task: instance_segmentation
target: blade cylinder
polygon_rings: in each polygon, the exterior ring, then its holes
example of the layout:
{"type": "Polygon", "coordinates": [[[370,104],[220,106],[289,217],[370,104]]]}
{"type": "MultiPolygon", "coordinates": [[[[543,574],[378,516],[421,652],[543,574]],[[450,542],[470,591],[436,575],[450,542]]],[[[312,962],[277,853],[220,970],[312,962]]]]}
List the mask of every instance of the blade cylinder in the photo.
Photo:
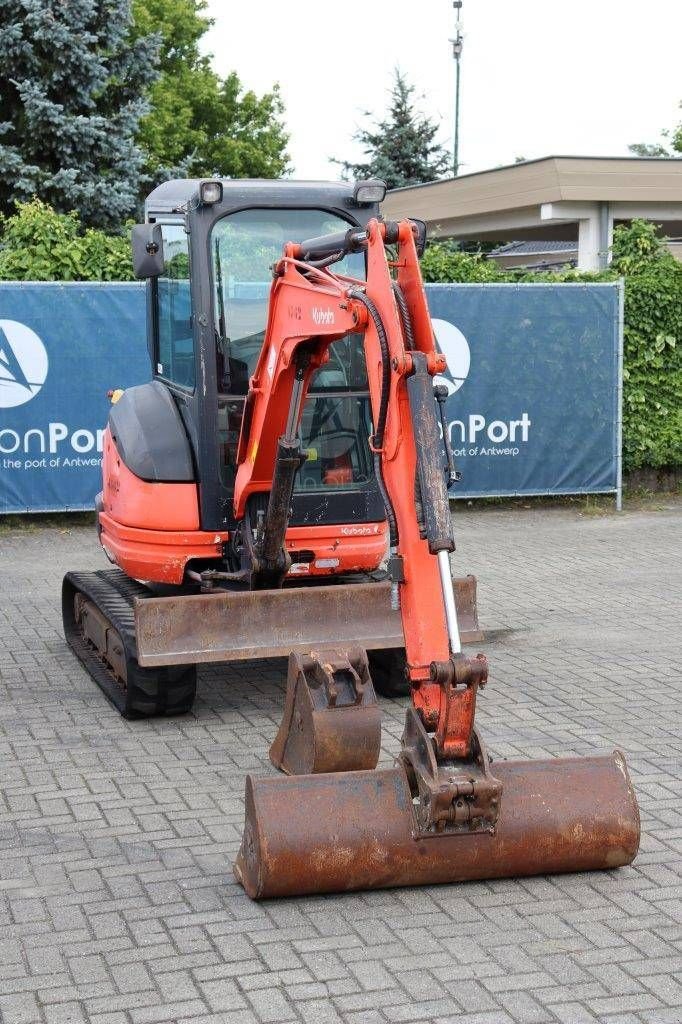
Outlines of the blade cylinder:
{"type": "Polygon", "coordinates": [[[407,778],[402,768],[296,777],[247,778],[244,839],[235,866],[236,876],[252,899],[287,896],[614,868],[631,863],[638,849],[640,829],[638,808],[623,755],[616,751],[609,756],[535,761],[494,761],[494,773],[504,783],[500,815],[495,834],[477,833],[418,836],[407,778]]]}

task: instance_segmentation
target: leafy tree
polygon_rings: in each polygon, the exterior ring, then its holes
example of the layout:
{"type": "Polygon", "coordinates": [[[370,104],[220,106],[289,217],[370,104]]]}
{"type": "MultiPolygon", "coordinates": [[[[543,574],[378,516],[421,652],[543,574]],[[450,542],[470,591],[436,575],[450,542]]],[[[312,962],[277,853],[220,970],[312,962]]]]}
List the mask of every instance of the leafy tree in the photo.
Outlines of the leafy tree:
{"type": "Polygon", "coordinates": [[[651,143],[636,143],[628,145],[628,150],[635,156],[641,157],[666,158],[674,156],[663,144],[659,143],[649,144],[651,143]]]}
{"type": "MultiPolygon", "coordinates": [[[[361,128],[354,134],[354,140],[361,143],[368,160],[361,163],[335,160],[342,166],[344,177],[357,178],[376,177],[385,180],[389,188],[402,187],[436,180],[447,172],[450,166],[450,156],[436,140],[439,126],[427,116],[418,112],[413,99],[415,90],[396,67],[387,114],[372,128],[361,128]]],[[[367,118],[372,116],[370,112],[366,112],[367,118]]]]}
{"type": "Polygon", "coordinates": [[[59,213],[37,198],[25,203],[17,201],[15,214],[0,219],[0,281],[116,281],[133,279],[130,239],[120,234],[109,236],[99,229],[84,229],[76,212],[59,213]]]}
{"type": "Polygon", "coordinates": [[[130,0],[0,0],[0,112],[0,211],[10,212],[13,202],[39,195],[58,211],[78,210],[85,224],[96,226],[119,225],[136,207],[143,157],[135,139],[142,115],[147,111],[146,91],[156,75],[157,38],[140,34],[131,42],[130,0]]]}
{"type": "Polygon", "coordinates": [[[671,145],[674,152],[682,154],[682,123],[680,123],[673,131],[670,137],[671,139],[671,145]]]}
{"type": "Polygon", "coordinates": [[[670,158],[679,158],[678,155],[682,155],[682,122],[672,130],[665,130],[661,131],[662,141],[658,143],[635,143],[628,146],[629,151],[635,155],[641,157],[670,158]]]}
{"type": "Polygon", "coordinates": [[[203,14],[208,6],[206,0],[132,0],[133,25],[132,36],[137,37],[158,33],[162,39],[158,59],[159,70],[164,74],[176,73],[188,63],[192,64],[199,59],[198,45],[202,37],[214,22],[203,14]]]}
{"type": "Polygon", "coordinates": [[[171,176],[279,177],[288,170],[287,147],[288,137],[281,120],[283,107],[277,86],[259,98],[253,91],[244,91],[238,76],[232,72],[224,81],[211,69],[210,57],[200,54],[199,42],[212,23],[205,16],[206,0],[133,0],[136,34],[143,37],[154,31],[161,36],[160,75],[150,91],[151,110],[143,120],[138,138],[147,155],[146,168],[149,184],[171,176]]]}

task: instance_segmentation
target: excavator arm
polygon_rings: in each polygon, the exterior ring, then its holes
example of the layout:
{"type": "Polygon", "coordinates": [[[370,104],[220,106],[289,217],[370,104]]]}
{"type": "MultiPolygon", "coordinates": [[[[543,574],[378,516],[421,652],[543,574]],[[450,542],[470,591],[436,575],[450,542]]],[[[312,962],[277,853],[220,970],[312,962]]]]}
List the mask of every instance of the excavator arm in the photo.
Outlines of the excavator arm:
{"type": "Polygon", "coordinates": [[[248,392],[237,455],[238,468],[234,496],[234,515],[243,525],[240,544],[255,587],[280,586],[289,567],[284,541],[296,472],[304,460],[299,431],[303,405],[312,377],[329,357],[329,347],[350,332],[363,333],[374,428],[370,443],[390,529],[391,547],[389,567],[398,596],[414,705],[425,728],[434,734],[437,757],[470,757],[477,687],[486,683],[487,667],[484,656],[471,659],[462,656],[449,560],[454,545],[433,376],[446,370],[445,358],[436,350],[418,262],[412,222],[388,223],[373,219],[365,229],[288,245],[275,268],[265,340],[248,392]],[[365,282],[336,275],[330,267],[348,252],[366,250],[367,276],[365,282]],[[259,494],[257,518],[250,514],[250,505],[259,494]],[[395,246],[396,258],[389,261],[387,246],[395,246]]]}

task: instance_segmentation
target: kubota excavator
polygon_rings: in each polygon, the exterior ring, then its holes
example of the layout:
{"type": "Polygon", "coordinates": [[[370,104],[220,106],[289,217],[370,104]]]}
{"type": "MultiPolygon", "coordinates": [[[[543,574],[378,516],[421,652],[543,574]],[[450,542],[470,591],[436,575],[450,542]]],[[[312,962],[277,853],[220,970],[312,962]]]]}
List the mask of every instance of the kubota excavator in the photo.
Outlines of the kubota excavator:
{"type": "MultiPolygon", "coordinates": [[[[136,272],[147,281],[147,338],[153,381],[123,392],[115,391],[104,445],[102,493],[97,497],[98,532],[105,551],[118,570],[69,574],[64,584],[64,625],[67,639],[112,703],[128,718],[185,713],[192,707],[196,688],[196,664],[283,656],[330,644],[359,645],[368,651],[375,688],[386,696],[407,695],[402,628],[385,567],[388,528],[368,440],[372,427],[361,335],[354,331],[335,345],[331,359],[315,377],[302,413],[301,429],[306,460],[296,478],[286,538],[288,566],[283,588],[268,589],[265,575],[245,572],[242,563],[251,532],[233,514],[237,446],[249,385],[264,339],[272,268],[287,241],[366,225],[378,212],[384,185],[243,180],[218,182],[181,179],[163,183],[146,198],[146,224],[136,229],[136,272]]],[[[453,581],[464,643],[482,639],[477,620],[475,576],[465,576],[453,581]]],[[[256,529],[265,511],[265,495],[254,494],[249,504],[250,527],[256,529]]],[[[365,275],[362,253],[347,255],[339,266],[358,277],[365,275]]]]}
{"type": "Polygon", "coordinates": [[[250,897],[265,897],[615,867],[632,862],[640,839],[637,807],[623,755],[491,764],[474,723],[477,690],[488,681],[487,659],[463,655],[449,556],[454,547],[447,487],[456,475],[447,441],[442,392],[433,379],[447,368],[435,345],[418,263],[424,233],[416,222],[385,223],[377,216],[382,183],[323,187],[308,206],[314,187],[282,182],[278,217],[260,203],[271,183],[233,183],[232,205],[224,209],[226,182],[206,181],[161,186],[169,209],[132,232],[137,276],[149,278],[149,325],[157,382],[125,393],[113,407],[105,441],[103,493],[98,501],[101,544],[123,573],[67,574],[63,594],[65,634],[89,670],[125,714],[180,710],[194,689],[185,665],[228,658],[231,643],[243,657],[291,651],[283,720],[269,756],[289,777],[247,778],[245,831],[234,871],[250,897]],[[377,771],[381,723],[372,681],[374,671],[388,693],[408,685],[411,698],[397,766],[377,771]],[[268,251],[288,233],[265,300],[258,248],[268,251]],[[220,469],[232,502],[207,515],[212,495],[220,497],[220,469]],[[207,402],[224,387],[228,396],[240,380],[243,401],[207,402]],[[186,585],[181,593],[151,595],[150,582],[186,585]],[[386,627],[388,605],[399,618],[401,638],[386,627]],[[318,232],[304,238],[300,229],[312,210],[318,232]],[[298,215],[296,233],[281,221],[283,208],[298,215]],[[296,504],[309,471],[311,504],[296,504]],[[358,515],[347,495],[363,494],[365,514],[358,515]],[[369,480],[381,506],[368,517],[369,480]],[[186,290],[165,291],[162,277],[186,283],[186,290]],[[268,315],[265,330],[251,307],[259,302],[268,315]],[[163,220],[178,226],[174,241],[164,238],[163,220]],[[384,652],[375,669],[368,661],[367,647],[384,652]],[[379,571],[375,580],[346,582],[346,578],[379,571]],[[239,230],[242,224],[258,226],[247,240],[239,230]],[[288,585],[298,571],[309,586],[288,585]],[[267,642],[257,643],[261,623],[267,642]]]}

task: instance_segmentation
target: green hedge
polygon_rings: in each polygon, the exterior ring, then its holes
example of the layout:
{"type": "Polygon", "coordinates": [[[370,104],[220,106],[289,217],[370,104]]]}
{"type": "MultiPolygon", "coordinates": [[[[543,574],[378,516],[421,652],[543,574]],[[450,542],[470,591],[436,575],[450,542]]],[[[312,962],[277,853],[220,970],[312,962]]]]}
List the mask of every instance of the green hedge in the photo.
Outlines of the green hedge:
{"type": "MultiPolygon", "coordinates": [[[[630,226],[615,229],[612,267],[601,273],[586,274],[571,270],[558,273],[503,271],[482,255],[462,252],[450,243],[431,243],[421,261],[426,282],[459,282],[580,281],[625,279],[624,397],[623,455],[625,468],[682,466],[682,265],[670,254],[651,223],[635,220],[630,226]]],[[[59,215],[37,198],[17,206],[16,214],[0,221],[0,280],[21,281],[124,281],[133,279],[129,233],[111,236],[94,229],[83,230],[77,214],[59,215]]]]}
{"type": "Polygon", "coordinates": [[[502,270],[481,254],[460,252],[452,243],[432,243],[422,258],[422,271],[426,282],[467,282],[498,283],[526,281],[572,282],[625,280],[624,379],[623,410],[623,468],[682,466],[682,263],[675,259],[657,234],[655,224],[636,220],[629,226],[618,226],[614,232],[613,259],[609,269],[599,273],[586,273],[573,270],[544,273],[502,270]]]}
{"type": "Polygon", "coordinates": [[[682,465],[682,263],[675,259],[656,234],[654,225],[637,220],[629,227],[616,229],[613,250],[613,265],[625,277],[624,388],[624,426],[623,449],[625,469],[682,465]]]}
{"type": "Polygon", "coordinates": [[[0,281],[124,281],[133,279],[130,240],[128,234],[110,236],[99,230],[91,229],[83,230],[77,213],[59,214],[39,199],[17,204],[17,212],[12,216],[0,219],[0,281]]]}

